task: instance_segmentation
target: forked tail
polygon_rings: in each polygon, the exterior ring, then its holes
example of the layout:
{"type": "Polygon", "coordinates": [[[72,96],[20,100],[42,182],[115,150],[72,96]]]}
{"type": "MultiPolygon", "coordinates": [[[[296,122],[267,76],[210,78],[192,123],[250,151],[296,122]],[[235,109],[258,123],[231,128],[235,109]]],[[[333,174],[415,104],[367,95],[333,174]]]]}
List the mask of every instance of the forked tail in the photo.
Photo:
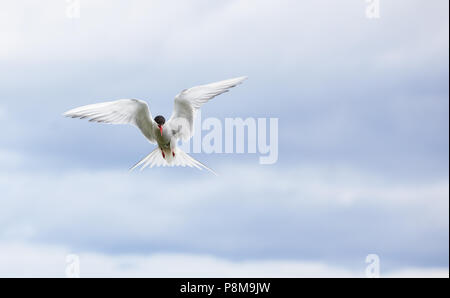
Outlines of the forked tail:
{"type": "Polygon", "coordinates": [[[161,149],[158,147],[149,154],[129,169],[131,171],[139,167],[141,171],[147,167],[154,167],[167,166],[171,167],[175,166],[190,167],[194,167],[201,170],[205,169],[217,176],[215,172],[200,162],[196,160],[183,151],[177,147],[174,148],[175,157],[170,156],[172,153],[166,154],[167,159],[162,156],[161,149]]]}

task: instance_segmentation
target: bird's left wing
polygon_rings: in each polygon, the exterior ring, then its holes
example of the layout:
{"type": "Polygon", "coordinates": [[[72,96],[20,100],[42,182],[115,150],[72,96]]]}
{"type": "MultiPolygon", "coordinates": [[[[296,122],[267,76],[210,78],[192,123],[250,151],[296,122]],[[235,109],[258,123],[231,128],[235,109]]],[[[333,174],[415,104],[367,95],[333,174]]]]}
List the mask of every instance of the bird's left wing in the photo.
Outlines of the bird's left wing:
{"type": "Polygon", "coordinates": [[[135,99],[122,99],[119,100],[83,106],[67,111],[62,115],[69,117],[82,119],[86,118],[90,121],[100,122],[114,124],[131,124],[137,126],[150,142],[156,143],[156,138],[154,134],[155,130],[154,128],[156,124],[152,118],[152,117],[146,102],[135,99]]]}
{"type": "Polygon", "coordinates": [[[248,77],[244,77],[240,77],[194,87],[184,90],[175,97],[173,113],[166,125],[170,127],[174,133],[173,134],[176,138],[180,138],[184,140],[187,140],[193,136],[193,123],[196,111],[205,103],[216,96],[229,91],[229,89],[236,86],[244,81],[248,77]]]}

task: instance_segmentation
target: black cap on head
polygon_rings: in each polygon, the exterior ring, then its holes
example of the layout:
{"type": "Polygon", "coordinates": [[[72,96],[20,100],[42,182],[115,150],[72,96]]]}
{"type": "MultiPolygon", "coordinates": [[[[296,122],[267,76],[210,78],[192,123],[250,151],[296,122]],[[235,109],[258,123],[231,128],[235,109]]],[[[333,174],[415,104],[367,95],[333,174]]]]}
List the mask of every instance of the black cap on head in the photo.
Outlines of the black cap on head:
{"type": "Polygon", "coordinates": [[[158,125],[164,125],[165,123],[165,118],[163,116],[159,115],[155,117],[154,120],[158,125]]]}

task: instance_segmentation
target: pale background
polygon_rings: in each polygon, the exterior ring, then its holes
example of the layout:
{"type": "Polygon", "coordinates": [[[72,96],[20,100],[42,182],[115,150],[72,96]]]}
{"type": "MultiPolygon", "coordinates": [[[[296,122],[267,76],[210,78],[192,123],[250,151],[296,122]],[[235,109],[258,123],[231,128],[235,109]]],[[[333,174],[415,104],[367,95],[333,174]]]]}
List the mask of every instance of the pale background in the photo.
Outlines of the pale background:
{"type": "Polygon", "coordinates": [[[65,276],[67,253],[79,255],[82,276],[364,276],[366,254],[378,254],[382,276],[448,276],[449,256],[449,26],[448,1],[380,0],[380,19],[367,19],[365,0],[331,1],[230,1],[80,1],[80,18],[67,18],[65,0],[2,1],[0,9],[0,259],[0,276],[65,276]],[[187,87],[248,74],[249,80],[203,107],[203,117],[279,117],[279,161],[274,165],[258,165],[258,154],[193,154],[221,174],[218,178],[194,169],[153,169],[130,174],[126,170],[153,149],[134,127],[95,124],[61,117],[62,112],[80,105],[122,98],[138,98],[148,101],[153,114],[170,115],[175,94],[187,87]]]}

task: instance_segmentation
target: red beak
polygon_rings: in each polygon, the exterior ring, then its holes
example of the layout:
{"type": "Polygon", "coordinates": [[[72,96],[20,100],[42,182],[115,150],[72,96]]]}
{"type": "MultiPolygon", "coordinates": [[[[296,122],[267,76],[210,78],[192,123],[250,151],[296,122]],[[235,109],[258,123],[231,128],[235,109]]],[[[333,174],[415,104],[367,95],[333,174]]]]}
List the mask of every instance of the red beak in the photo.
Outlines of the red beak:
{"type": "Polygon", "coordinates": [[[160,128],[161,137],[163,134],[163,129],[162,125],[159,125],[159,130],[160,128]]]}

